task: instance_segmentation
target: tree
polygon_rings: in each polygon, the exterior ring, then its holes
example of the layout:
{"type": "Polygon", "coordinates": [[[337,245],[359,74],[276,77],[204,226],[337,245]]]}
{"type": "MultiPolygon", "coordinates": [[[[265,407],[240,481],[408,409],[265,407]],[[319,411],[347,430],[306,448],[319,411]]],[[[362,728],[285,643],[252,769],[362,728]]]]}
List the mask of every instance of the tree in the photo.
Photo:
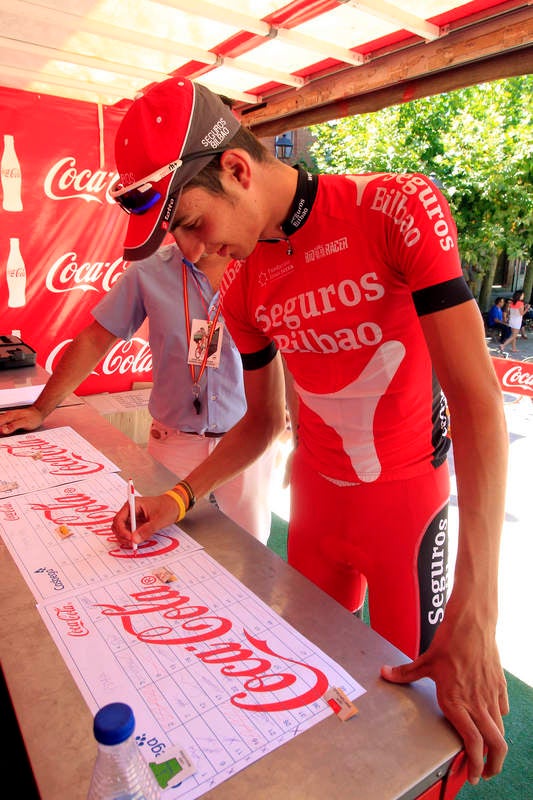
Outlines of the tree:
{"type": "Polygon", "coordinates": [[[531,98],[533,91],[533,76],[526,75],[480,85],[391,107],[375,112],[313,126],[312,131],[316,139],[310,150],[317,170],[326,172],[419,171],[432,176],[441,185],[449,201],[457,226],[460,252],[474,291],[483,309],[489,304],[492,282],[499,254],[505,249],[510,258],[530,258],[533,251],[533,146],[531,98]]]}

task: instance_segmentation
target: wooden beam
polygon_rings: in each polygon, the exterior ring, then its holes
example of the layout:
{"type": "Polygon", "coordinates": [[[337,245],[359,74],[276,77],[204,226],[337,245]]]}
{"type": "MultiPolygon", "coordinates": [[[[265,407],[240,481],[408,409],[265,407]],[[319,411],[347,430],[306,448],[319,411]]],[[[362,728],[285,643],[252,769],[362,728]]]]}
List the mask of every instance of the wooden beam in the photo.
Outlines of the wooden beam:
{"type": "Polygon", "coordinates": [[[358,95],[351,98],[335,101],[317,108],[312,108],[268,122],[250,126],[246,116],[242,123],[250,127],[256,136],[261,137],[274,136],[283,132],[353,115],[374,112],[384,108],[417,99],[443,93],[494,80],[533,73],[533,46],[523,50],[516,51],[448,70],[412,81],[399,83],[383,89],[358,95]]]}
{"type": "MultiPolygon", "coordinates": [[[[271,98],[265,98],[257,109],[236,109],[243,114],[243,123],[260,136],[271,135],[293,128],[306,126],[308,115],[321,117],[320,121],[363,112],[350,110],[366,95],[389,91],[391,97],[399,97],[398,87],[423,83],[440,75],[442,88],[428,93],[433,94],[460,87],[449,86],[443,76],[460,68],[473,70],[477,62],[486,66],[501,55],[511,55],[515,51],[526,50],[525,62],[530,63],[530,68],[522,67],[520,74],[531,70],[531,44],[533,40],[533,9],[529,7],[449,33],[441,39],[430,43],[418,43],[407,48],[370,61],[363,66],[349,67],[331,75],[326,75],[313,81],[296,91],[283,91],[271,98]]],[[[404,101],[398,99],[391,103],[384,103],[380,107],[404,101]]],[[[480,78],[465,85],[484,81],[480,78]]],[[[508,76],[518,73],[511,71],[508,76]]]]}

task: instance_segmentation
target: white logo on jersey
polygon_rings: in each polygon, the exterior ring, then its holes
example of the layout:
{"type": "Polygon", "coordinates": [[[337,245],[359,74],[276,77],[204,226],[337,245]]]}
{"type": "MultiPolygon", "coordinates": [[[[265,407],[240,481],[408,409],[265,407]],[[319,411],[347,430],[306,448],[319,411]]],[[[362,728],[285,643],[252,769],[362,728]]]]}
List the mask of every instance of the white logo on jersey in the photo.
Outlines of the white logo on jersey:
{"type": "Polygon", "coordinates": [[[374,482],[381,473],[381,466],[374,442],[373,425],[376,409],[380,399],[385,394],[405,355],[405,347],[400,341],[390,341],[382,344],[376,351],[357,379],[353,381],[338,392],[327,394],[315,394],[304,389],[295,382],[295,387],[300,400],[332,427],[342,439],[344,448],[359,479],[363,482],[374,482]]]}
{"type": "Polygon", "coordinates": [[[348,249],[348,237],[342,237],[331,242],[322,243],[314,247],[310,250],[305,251],[304,255],[306,263],[312,262],[328,256],[348,249]]]}

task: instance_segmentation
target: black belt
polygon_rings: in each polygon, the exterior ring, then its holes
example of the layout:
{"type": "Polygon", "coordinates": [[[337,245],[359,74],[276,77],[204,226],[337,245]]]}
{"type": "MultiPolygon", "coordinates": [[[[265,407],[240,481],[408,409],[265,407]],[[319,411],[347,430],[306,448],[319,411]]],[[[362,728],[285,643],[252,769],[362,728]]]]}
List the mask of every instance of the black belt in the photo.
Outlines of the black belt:
{"type": "MultiPolygon", "coordinates": [[[[207,438],[220,438],[225,435],[225,431],[220,433],[207,431],[203,434],[198,433],[193,431],[181,431],[179,432],[190,435],[203,436],[207,438]]],[[[161,439],[163,435],[159,429],[153,427],[150,432],[151,437],[155,439],[161,439]]],[[[168,431],[172,432],[173,428],[168,431]]]]}
{"type": "Polygon", "coordinates": [[[193,431],[183,431],[181,432],[187,434],[192,435],[203,436],[207,438],[219,438],[225,435],[225,431],[220,433],[207,431],[205,433],[201,434],[198,433],[193,431]]]}

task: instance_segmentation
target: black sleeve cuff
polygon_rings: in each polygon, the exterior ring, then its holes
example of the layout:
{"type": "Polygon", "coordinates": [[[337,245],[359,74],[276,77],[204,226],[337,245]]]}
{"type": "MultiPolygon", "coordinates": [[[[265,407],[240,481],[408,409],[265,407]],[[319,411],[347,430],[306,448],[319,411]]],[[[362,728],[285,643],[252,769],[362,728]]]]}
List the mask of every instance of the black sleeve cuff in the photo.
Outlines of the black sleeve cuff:
{"type": "Polygon", "coordinates": [[[418,316],[424,315],[456,306],[473,299],[473,296],[463,277],[457,277],[441,283],[413,292],[412,296],[418,316]]]}
{"type": "Polygon", "coordinates": [[[274,342],[272,341],[263,349],[255,353],[241,354],[241,358],[244,370],[255,370],[263,367],[270,363],[275,357],[277,352],[277,348],[274,342]]]}

